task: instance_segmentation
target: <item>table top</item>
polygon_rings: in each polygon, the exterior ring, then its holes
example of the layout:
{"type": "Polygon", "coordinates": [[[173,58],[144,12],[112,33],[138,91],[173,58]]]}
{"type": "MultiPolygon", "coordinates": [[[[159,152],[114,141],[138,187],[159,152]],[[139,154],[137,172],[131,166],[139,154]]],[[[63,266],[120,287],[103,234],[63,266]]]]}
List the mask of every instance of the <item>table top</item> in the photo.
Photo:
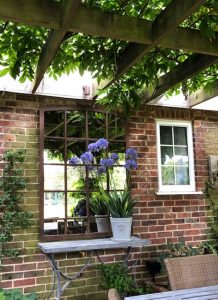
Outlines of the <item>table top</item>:
{"type": "Polygon", "coordinates": [[[137,296],[125,297],[125,299],[123,300],[211,300],[218,299],[218,285],[213,286],[203,287],[199,288],[185,289],[173,291],[165,292],[150,294],[137,296]]]}
{"type": "Polygon", "coordinates": [[[52,242],[38,243],[38,247],[45,253],[65,253],[72,252],[89,250],[112,249],[124,248],[135,247],[140,247],[150,245],[150,241],[147,239],[143,239],[136,237],[132,237],[129,241],[123,240],[114,240],[111,238],[98,239],[82,240],[64,241],[52,242]]]}

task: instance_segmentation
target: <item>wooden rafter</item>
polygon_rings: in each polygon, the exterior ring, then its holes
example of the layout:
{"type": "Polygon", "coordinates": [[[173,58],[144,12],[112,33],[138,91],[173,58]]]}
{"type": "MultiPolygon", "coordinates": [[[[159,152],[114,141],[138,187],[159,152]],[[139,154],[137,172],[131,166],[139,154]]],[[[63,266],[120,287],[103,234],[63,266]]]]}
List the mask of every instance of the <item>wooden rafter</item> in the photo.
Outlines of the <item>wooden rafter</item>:
{"type": "MultiPolygon", "coordinates": [[[[199,61],[204,60],[203,64],[195,62],[197,65],[197,69],[204,69],[203,65],[207,66],[216,61],[216,57],[209,57],[209,55],[218,56],[218,34],[216,33],[212,42],[201,34],[198,30],[183,28],[177,26],[194,11],[198,9],[205,1],[201,0],[173,0],[169,6],[159,15],[153,23],[148,21],[103,11],[83,5],[79,5],[79,0],[66,1],[65,10],[63,14],[63,7],[61,2],[46,0],[6,0],[8,1],[0,0],[0,19],[8,21],[13,21],[36,26],[41,26],[52,29],[39,60],[36,77],[35,85],[33,91],[35,91],[42,77],[61,43],[66,32],[79,32],[95,36],[109,37],[109,38],[129,41],[130,45],[123,54],[118,61],[118,71],[115,78],[116,79],[121,75],[136,61],[156,45],[173,49],[179,49],[196,53],[200,53],[205,55],[197,55],[199,61]],[[69,4],[73,10],[67,8],[69,4]]],[[[163,91],[165,86],[171,83],[171,86],[187,78],[189,72],[190,76],[195,73],[187,64],[187,73],[183,70],[182,66],[186,62],[177,66],[175,70],[181,71],[181,75],[176,74],[175,78],[170,78],[174,71],[171,72],[162,78],[155,92],[155,96],[163,91]]],[[[109,80],[110,84],[113,81],[109,80]]]]}
{"type": "Polygon", "coordinates": [[[106,87],[107,87],[116,80],[131,67],[147,53],[154,47],[157,46],[164,37],[171,32],[176,30],[177,26],[191,14],[199,8],[206,0],[183,0],[185,1],[177,0],[173,0],[154,21],[152,27],[152,42],[148,45],[143,45],[134,43],[130,44],[127,48],[121,55],[117,63],[117,71],[114,77],[107,83],[106,87]]]}
{"type": "MultiPolygon", "coordinates": [[[[109,38],[127,41],[140,44],[149,45],[152,41],[152,22],[135,18],[124,16],[103,11],[81,5],[68,27],[63,27],[61,23],[61,13],[62,7],[60,2],[45,0],[17,0],[0,0],[0,20],[12,21],[35,26],[40,26],[53,29],[63,29],[72,32],[79,32],[95,36],[109,37],[109,38]]],[[[170,32],[161,39],[160,45],[167,48],[178,49],[211,55],[218,55],[218,35],[216,33],[212,43],[208,38],[202,36],[201,32],[198,30],[183,28],[178,27],[175,32],[170,32]]]]}
{"type": "Polygon", "coordinates": [[[205,88],[198,91],[190,96],[189,101],[189,106],[192,107],[193,107],[210,99],[218,96],[218,80],[212,84],[214,85],[209,88],[205,89],[205,88]]]}
{"type": "MultiPolygon", "coordinates": [[[[56,29],[51,29],[47,40],[42,50],[38,63],[34,80],[32,92],[35,93],[35,92],[39,85],[45,73],[52,61],[60,46],[67,31],[66,30],[56,29]]],[[[81,3],[81,0],[69,0],[64,2],[64,5],[62,11],[62,27],[64,28],[68,28],[71,21],[74,17],[81,3]]]]}
{"type": "Polygon", "coordinates": [[[183,62],[176,66],[173,70],[166,74],[162,76],[159,80],[159,82],[153,93],[149,95],[147,94],[145,97],[144,102],[146,103],[160,96],[166,92],[168,90],[177,84],[195,75],[209,66],[217,62],[218,62],[218,58],[214,56],[211,56],[199,54],[194,54],[196,55],[193,55],[183,62]]]}

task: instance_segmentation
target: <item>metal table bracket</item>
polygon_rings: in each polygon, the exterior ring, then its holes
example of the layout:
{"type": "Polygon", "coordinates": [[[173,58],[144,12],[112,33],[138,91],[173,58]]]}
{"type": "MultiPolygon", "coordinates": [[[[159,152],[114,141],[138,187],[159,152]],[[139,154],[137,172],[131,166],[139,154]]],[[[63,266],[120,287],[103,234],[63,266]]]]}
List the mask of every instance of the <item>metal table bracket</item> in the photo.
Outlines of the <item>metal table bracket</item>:
{"type": "Polygon", "coordinates": [[[87,269],[90,264],[92,257],[95,255],[102,264],[104,263],[101,259],[99,255],[98,250],[125,248],[126,252],[123,259],[123,263],[128,267],[128,261],[132,247],[143,247],[150,244],[150,241],[146,239],[142,239],[134,237],[129,241],[114,241],[110,238],[100,239],[86,240],[68,241],[41,243],[38,244],[39,248],[45,253],[50,264],[52,269],[52,288],[50,293],[47,299],[51,299],[50,298],[54,292],[55,300],[60,300],[63,293],[70,283],[80,277],[83,272],[87,269]],[[78,272],[71,276],[64,274],[59,268],[56,262],[55,258],[55,254],[62,253],[76,252],[85,251],[89,252],[89,255],[84,265],[78,272]]]}

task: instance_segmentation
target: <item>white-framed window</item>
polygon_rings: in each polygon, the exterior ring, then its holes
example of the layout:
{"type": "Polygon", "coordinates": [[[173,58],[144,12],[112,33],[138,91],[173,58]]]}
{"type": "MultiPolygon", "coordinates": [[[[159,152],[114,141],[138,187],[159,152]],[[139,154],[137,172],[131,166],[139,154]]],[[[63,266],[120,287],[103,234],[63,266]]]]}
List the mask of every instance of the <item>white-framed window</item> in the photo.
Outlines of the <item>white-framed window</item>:
{"type": "Polygon", "coordinates": [[[184,193],[191,192],[195,192],[194,160],[193,152],[192,126],[191,122],[183,121],[178,121],[156,120],[157,136],[157,144],[158,166],[159,192],[161,193],[184,192],[184,193]]]}

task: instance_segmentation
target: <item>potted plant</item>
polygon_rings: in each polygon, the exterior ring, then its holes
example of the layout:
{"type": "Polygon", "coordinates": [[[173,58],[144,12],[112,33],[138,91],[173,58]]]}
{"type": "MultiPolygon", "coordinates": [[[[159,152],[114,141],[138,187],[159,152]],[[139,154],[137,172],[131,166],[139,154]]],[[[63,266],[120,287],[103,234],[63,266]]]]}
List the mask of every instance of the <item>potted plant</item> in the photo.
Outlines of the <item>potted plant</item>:
{"type": "Polygon", "coordinates": [[[96,197],[91,199],[90,204],[91,211],[95,214],[95,218],[98,232],[108,232],[111,230],[110,226],[108,210],[107,206],[103,198],[99,193],[96,197]]]}
{"type": "Polygon", "coordinates": [[[127,187],[126,187],[124,191],[118,191],[114,188],[111,192],[108,192],[102,189],[101,190],[102,197],[104,198],[105,202],[110,213],[110,220],[112,229],[113,237],[114,240],[130,240],[131,236],[132,220],[133,209],[137,202],[136,199],[132,198],[131,192],[129,191],[127,187]]]}

